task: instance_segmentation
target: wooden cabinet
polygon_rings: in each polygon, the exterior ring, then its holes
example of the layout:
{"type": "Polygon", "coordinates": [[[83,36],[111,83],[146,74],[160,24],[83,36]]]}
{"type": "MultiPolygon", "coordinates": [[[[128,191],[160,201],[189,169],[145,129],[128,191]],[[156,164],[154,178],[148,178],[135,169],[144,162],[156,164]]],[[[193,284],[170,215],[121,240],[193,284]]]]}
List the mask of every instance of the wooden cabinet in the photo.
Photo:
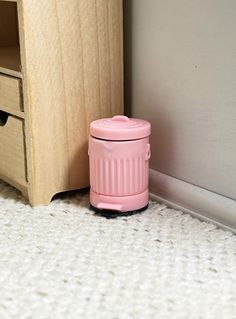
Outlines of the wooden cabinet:
{"type": "Polygon", "coordinates": [[[4,126],[0,126],[0,146],[1,144],[0,153],[0,176],[4,178],[5,176],[5,180],[11,183],[26,193],[27,192],[26,169],[25,147],[24,142],[24,121],[16,117],[9,115],[6,123],[4,126]]]}
{"type": "Polygon", "coordinates": [[[7,112],[19,115],[18,112],[22,112],[23,109],[22,96],[21,80],[13,77],[7,76],[0,74],[0,102],[1,110],[7,112]]]}
{"type": "Polygon", "coordinates": [[[123,112],[123,55],[122,22],[122,0],[116,0],[40,0],[19,0],[17,1],[0,1],[0,177],[22,191],[32,205],[48,204],[56,193],[85,187],[89,186],[89,176],[87,146],[88,129],[90,122],[98,118],[112,116],[123,112]]]}

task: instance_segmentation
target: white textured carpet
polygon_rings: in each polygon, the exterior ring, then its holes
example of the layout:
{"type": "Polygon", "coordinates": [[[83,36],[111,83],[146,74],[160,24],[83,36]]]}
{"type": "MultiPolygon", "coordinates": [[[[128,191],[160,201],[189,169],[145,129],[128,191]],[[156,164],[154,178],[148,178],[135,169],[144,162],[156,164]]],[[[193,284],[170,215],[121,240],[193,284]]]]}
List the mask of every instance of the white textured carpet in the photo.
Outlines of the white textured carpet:
{"type": "Polygon", "coordinates": [[[205,223],[157,203],[151,202],[149,209],[142,213],[133,216],[110,219],[95,215],[89,208],[88,195],[83,193],[71,194],[66,197],[54,200],[48,207],[40,207],[33,209],[22,199],[19,193],[4,183],[0,183],[0,224],[0,318],[35,319],[97,318],[102,319],[143,318],[236,318],[236,237],[229,232],[217,228],[211,224],[205,223]]]}

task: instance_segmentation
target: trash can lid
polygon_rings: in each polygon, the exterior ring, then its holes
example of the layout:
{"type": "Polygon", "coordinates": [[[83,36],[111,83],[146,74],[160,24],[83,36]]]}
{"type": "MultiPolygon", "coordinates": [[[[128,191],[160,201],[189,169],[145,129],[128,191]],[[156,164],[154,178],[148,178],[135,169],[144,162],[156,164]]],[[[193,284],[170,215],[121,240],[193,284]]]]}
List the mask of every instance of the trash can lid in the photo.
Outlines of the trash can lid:
{"type": "Polygon", "coordinates": [[[133,140],[143,138],[149,136],[151,132],[151,127],[150,123],[144,120],[134,118],[130,118],[121,115],[117,115],[112,118],[107,118],[101,119],[94,121],[90,124],[90,134],[97,138],[108,140],[133,140]]]}

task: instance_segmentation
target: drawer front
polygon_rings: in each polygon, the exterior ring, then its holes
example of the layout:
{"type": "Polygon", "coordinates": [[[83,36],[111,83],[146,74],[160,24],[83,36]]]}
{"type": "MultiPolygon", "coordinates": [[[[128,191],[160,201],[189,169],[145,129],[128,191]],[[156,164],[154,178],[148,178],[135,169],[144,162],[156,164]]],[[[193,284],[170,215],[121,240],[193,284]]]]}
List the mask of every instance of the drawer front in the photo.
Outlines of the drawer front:
{"type": "Polygon", "coordinates": [[[22,97],[21,80],[13,77],[2,75],[0,75],[0,110],[4,111],[9,113],[18,115],[18,113],[23,111],[23,105],[21,95],[22,97]]]}
{"type": "Polygon", "coordinates": [[[24,120],[20,119],[13,116],[9,116],[5,125],[1,124],[0,125],[0,175],[4,180],[4,176],[8,182],[8,180],[13,182],[13,184],[24,185],[26,184],[26,178],[25,157],[24,134],[24,120]]]}

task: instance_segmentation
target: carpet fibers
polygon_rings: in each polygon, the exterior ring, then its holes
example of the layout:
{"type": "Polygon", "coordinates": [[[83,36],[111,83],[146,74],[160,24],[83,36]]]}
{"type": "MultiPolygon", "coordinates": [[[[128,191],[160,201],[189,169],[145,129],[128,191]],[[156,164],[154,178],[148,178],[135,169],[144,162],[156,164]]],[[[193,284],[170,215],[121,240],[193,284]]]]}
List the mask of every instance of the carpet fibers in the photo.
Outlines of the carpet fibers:
{"type": "Polygon", "coordinates": [[[150,202],[149,208],[142,213],[109,219],[93,212],[89,207],[89,198],[86,192],[71,193],[57,198],[47,207],[31,208],[18,192],[4,183],[0,184],[0,318],[35,319],[99,318],[103,319],[188,318],[236,318],[236,237],[230,232],[219,229],[211,223],[203,222],[179,211],[171,209],[160,203],[150,202]]]}

